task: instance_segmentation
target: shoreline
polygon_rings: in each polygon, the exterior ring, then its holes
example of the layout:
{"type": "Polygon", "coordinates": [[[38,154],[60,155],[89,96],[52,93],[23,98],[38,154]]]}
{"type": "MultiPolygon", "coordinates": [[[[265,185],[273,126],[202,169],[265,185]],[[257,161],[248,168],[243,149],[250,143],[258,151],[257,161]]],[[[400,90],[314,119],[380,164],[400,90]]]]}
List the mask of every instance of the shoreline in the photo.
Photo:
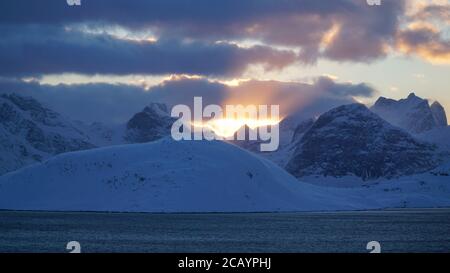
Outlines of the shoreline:
{"type": "Polygon", "coordinates": [[[160,215],[221,215],[254,214],[324,214],[334,214],[338,213],[340,214],[363,213],[383,213],[387,212],[398,213],[406,212],[413,213],[417,213],[427,211],[443,211],[448,210],[450,214],[450,207],[444,207],[424,208],[419,207],[415,208],[392,208],[365,210],[339,210],[335,211],[331,210],[325,211],[270,211],[226,212],[149,212],[141,211],[143,212],[135,211],[86,211],[44,210],[22,210],[0,209],[0,213],[12,213],[16,212],[21,213],[46,213],[69,214],[84,214],[82,213],[91,214],[137,214],[160,215]]]}

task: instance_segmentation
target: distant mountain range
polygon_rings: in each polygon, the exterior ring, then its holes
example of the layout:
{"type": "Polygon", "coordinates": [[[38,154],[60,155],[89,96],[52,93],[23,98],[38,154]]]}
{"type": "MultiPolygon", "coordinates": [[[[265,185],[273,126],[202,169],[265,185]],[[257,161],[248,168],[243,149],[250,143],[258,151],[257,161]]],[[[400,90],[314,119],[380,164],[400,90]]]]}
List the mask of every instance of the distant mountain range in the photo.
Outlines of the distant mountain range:
{"type": "Polygon", "coordinates": [[[405,99],[398,100],[389,99],[382,97],[379,98],[371,109],[375,113],[390,123],[404,129],[409,132],[415,134],[422,133],[438,127],[445,127],[448,125],[445,110],[438,101],[430,105],[428,100],[421,98],[412,93],[405,99]]]}
{"type": "Polygon", "coordinates": [[[0,100],[0,174],[15,170],[29,164],[42,161],[54,155],[67,152],[94,148],[96,146],[89,142],[89,138],[70,121],[59,114],[43,106],[35,100],[31,98],[27,98],[12,94],[8,95],[2,94],[0,100]]]}
{"type": "Polygon", "coordinates": [[[124,125],[110,126],[99,123],[87,125],[77,121],[73,121],[46,107],[31,97],[25,97],[13,94],[1,94],[0,99],[0,175],[33,163],[40,162],[61,153],[82,150],[111,145],[146,142],[155,140],[170,134],[170,127],[173,121],[169,115],[165,105],[152,103],[136,114],[124,125]]]}
{"type": "Polygon", "coordinates": [[[45,210],[174,212],[227,212],[344,210],[410,207],[435,207],[450,206],[450,186],[448,179],[450,172],[450,130],[446,123],[445,110],[436,103],[431,105],[412,94],[408,99],[397,101],[381,99],[370,109],[360,104],[342,105],[315,118],[300,120],[288,117],[280,125],[280,150],[272,153],[260,153],[251,142],[234,142],[240,146],[217,141],[174,141],[169,137],[172,121],[164,104],[152,103],[131,117],[127,123],[112,128],[96,122],[90,125],[72,121],[45,107],[33,99],[10,94],[0,96],[0,172],[0,209],[45,210]],[[393,125],[375,113],[381,109],[385,118],[394,117],[393,125]],[[352,180],[356,180],[356,187],[343,188],[352,180]]]}
{"type": "MultiPolygon", "coordinates": [[[[276,163],[299,178],[312,175],[339,177],[352,174],[365,180],[382,177],[391,178],[427,171],[439,165],[443,157],[442,149],[450,141],[445,137],[450,136],[444,108],[437,102],[429,105],[428,101],[411,94],[408,98],[398,101],[384,98],[380,98],[370,110],[359,104],[342,106],[323,114],[319,118],[299,120],[292,117],[285,118],[280,124],[280,147],[278,151],[270,153],[262,153],[258,152],[259,142],[237,141],[232,143],[268,159],[276,163]],[[432,144],[438,144],[440,149],[432,144]]],[[[127,123],[111,127],[98,123],[88,125],[78,122],[74,122],[43,106],[34,99],[11,94],[0,97],[0,151],[0,174],[15,170],[27,165],[44,160],[57,154],[66,152],[120,144],[145,143],[168,136],[174,119],[170,117],[168,110],[164,104],[151,103],[141,111],[132,116],[127,123]]]]}

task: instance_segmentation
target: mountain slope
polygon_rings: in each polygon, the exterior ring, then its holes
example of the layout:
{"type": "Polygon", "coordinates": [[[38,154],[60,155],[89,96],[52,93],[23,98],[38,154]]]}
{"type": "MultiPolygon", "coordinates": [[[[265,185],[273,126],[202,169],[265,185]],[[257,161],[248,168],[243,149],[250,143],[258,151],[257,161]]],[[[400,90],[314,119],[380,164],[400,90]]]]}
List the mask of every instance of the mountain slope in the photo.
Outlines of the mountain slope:
{"type": "Polygon", "coordinates": [[[431,110],[433,114],[433,116],[437,125],[437,127],[445,127],[449,124],[448,123],[445,110],[443,106],[438,102],[436,100],[430,107],[431,110]]]}
{"type": "Polygon", "coordinates": [[[413,92],[406,99],[396,100],[380,97],[371,109],[375,113],[390,123],[404,129],[409,132],[414,134],[426,132],[434,128],[447,125],[446,117],[444,108],[439,103],[435,103],[430,107],[428,100],[417,97],[413,92]]]}
{"type": "Polygon", "coordinates": [[[14,94],[1,94],[0,99],[0,173],[1,174],[11,171],[32,163],[41,161],[53,155],[65,152],[92,148],[95,146],[88,141],[88,137],[69,121],[57,113],[43,106],[38,102],[32,98],[19,96],[14,94]]]}
{"type": "Polygon", "coordinates": [[[439,163],[434,146],[417,140],[402,130],[391,125],[367,109],[363,104],[352,104],[336,108],[320,116],[311,128],[304,134],[286,168],[289,172],[298,177],[310,175],[319,175],[339,177],[353,174],[366,180],[382,177],[389,178],[423,172],[436,167],[439,163]]]}
{"type": "Polygon", "coordinates": [[[450,126],[445,126],[447,127],[441,127],[435,128],[429,131],[424,132],[420,134],[417,134],[416,137],[424,141],[426,141],[437,145],[443,149],[445,151],[449,151],[450,153],[450,126]]]}
{"type": "Polygon", "coordinates": [[[0,209],[63,210],[128,211],[171,212],[258,211],[272,211],[350,209],[354,206],[341,197],[334,197],[318,187],[300,182],[272,163],[230,144],[214,141],[184,141],[176,142],[168,137],[151,143],[117,146],[63,154],[54,157],[44,163],[30,166],[18,171],[0,177],[0,209]]]}

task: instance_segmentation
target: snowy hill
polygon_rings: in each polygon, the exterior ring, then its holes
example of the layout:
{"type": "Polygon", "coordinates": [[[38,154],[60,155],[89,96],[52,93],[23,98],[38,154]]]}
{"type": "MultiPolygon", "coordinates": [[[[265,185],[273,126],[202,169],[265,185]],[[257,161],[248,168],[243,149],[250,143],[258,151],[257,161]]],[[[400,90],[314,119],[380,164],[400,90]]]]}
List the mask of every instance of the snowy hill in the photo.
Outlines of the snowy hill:
{"type": "Polygon", "coordinates": [[[386,179],[382,178],[370,181],[364,181],[360,178],[350,176],[337,178],[333,177],[318,177],[314,176],[301,178],[304,181],[316,185],[320,185],[331,193],[341,196],[346,196],[349,202],[355,202],[359,209],[375,209],[398,208],[427,208],[450,207],[450,185],[449,181],[450,169],[450,162],[441,165],[432,171],[420,174],[400,177],[395,179],[386,179]]]}
{"type": "Polygon", "coordinates": [[[86,135],[88,139],[88,141],[98,147],[103,147],[107,146],[125,144],[124,136],[126,131],[126,124],[106,124],[98,122],[94,122],[90,124],[85,123],[80,121],[74,121],[76,127],[86,135]]]}
{"type": "Polygon", "coordinates": [[[352,205],[329,195],[318,187],[300,182],[273,163],[253,155],[235,146],[223,142],[191,141],[176,142],[168,137],[151,143],[117,146],[59,155],[41,164],[36,164],[0,177],[0,209],[63,210],[132,211],[170,212],[175,211],[203,212],[212,211],[273,211],[351,209],[352,205]]]}
{"type": "Polygon", "coordinates": [[[314,124],[301,138],[292,157],[286,167],[289,172],[298,177],[313,175],[320,175],[338,177],[353,175],[366,179],[372,179],[382,177],[390,178],[428,171],[439,165],[440,161],[437,155],[436,146],[417,140],[401,129],[393,126],[373,113],[362,104],[352,104],[335,108],[320,116],[314,124]]]}
{"type": "Polygon", "coordinates": [[[0,97],[0,174],[5,173],[35,162],[39,162],[54,155],[70,151],[89,149],[95,146],[88,141],[88,136],[78,129],[74,124],[57,113],[43,106],[37,101],[29,97],[24,97],[13,94],[2,94],[0,97]]]}
{"type": "Polygon", "coordinates": [[[43,163],[33,165],[0,177],[0,209],[74,211],[128,211],[151,212],[223,212],[288,211],[322,211],[376,209],[396,207],[435,207],[450,206],[450,186],[443,171],[450,171],[450,168],[445,168],[438,173],[402,178],[398,180],[374,183],[352,188],[323,187],[301,182],[274,164],[237,147],[223,142],[189,141],[175,142],[168,137],[151,143],[116,146],[69,153],[58,155],[43,163]]]}
{"type": "Polygon", "coordinates": [[[437,102],[433,103],[430,107],[428,100],[417,97],[413,92],[406,99],[396,100],[380,97],[372,108],[370,109],[375,113],[390,123],[404,129],[413,134],[422,133],[437,127],[447,126],[447,121],[444,108],[437,102]]]}

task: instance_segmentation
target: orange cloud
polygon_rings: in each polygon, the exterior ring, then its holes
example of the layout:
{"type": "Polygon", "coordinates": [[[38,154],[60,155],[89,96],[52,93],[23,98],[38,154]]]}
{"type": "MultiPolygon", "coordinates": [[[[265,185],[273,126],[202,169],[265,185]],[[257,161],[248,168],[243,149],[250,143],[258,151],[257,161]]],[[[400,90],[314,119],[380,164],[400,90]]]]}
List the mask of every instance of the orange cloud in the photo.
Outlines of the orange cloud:
{"type": "Polygon", "coordinates": [[[403,53],[410,55],[416,55],[432,63],[443,64],[450,64],[450,41],[443,39],[442,34],[436,27],[430,24],[421,22],[416,22],[410,25],[407,30],[400,31],[397,36],[397,41],[396,45],[398,50],[403,53]]]}

